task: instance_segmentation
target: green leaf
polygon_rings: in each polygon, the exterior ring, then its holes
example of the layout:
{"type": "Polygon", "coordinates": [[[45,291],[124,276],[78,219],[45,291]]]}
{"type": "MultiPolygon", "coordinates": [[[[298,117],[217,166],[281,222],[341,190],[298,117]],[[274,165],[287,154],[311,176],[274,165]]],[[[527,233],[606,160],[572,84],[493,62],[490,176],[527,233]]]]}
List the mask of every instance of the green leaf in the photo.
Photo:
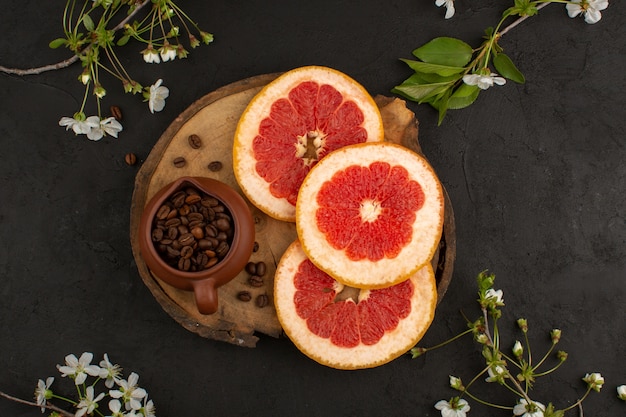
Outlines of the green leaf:
{"type": "Polygon", "coordinates": [[[128,35],[124,35],[117,41],[117,45],[119,46],[123,46],[127,44],[130,39],[130,36],[128,35]]]}
{"type": "Polygon", "coordinates": [[[428,63],[456,67],[464,67],[470,62],[473,52],[472,48],[466,43],[456,38],[444,37],[440,37],[432,40],[413,51],[413,55],[423,61],[428,63]]]}
{"type": "Polygon", "coordinates": [[[53,49],[56,49],[64,45],[65,45],[67,40],[64,38],[57,38],[49,43],[49,47],[53,49]]]}
{"type": "Polygon", "coordinates": [[[499,53],[493,57],[493,63],[498,73],[504,77],[513,81],[521,84],[525,83],[525,78],[522,73],[518,70],[512,61],[508,56],[503,53],[499,53]]]}
{"type": "Polygon", "coordinates": [[[452,86],[452,83],[448,82],[427,84],[422,84],[411,82],[411,77],[400,85],[393,88],[391,92],[401,95],[410,100],[422,103],[433,97],[452,86]]]}
{"type": "Polygon", "coordinates": [[[404,62],[412,69],[417,72],[425,73],[429,74],[433,73],[444,77],[448,77],[462,72],[466,69],[463,67],[459,67],[436,64],[423,62],[412,60],[404,59],[400,59],[404,62]]]}
{"type": "Polygon", "coordinates": [[[88,15],[84,15],[82,19],[83,23],[83,24],[88,31],[93,31],[95,27],[94,23],[90,16],[88,15]]]}
{"type": "Polygon", "coordinates": [[[461,109],[467,107],[473,103],[476,99],[480,92],[480,88],[476,86],[468,85],[463,83],[450,97],[448,101],[448,108],[453,109],[461,109]]]}

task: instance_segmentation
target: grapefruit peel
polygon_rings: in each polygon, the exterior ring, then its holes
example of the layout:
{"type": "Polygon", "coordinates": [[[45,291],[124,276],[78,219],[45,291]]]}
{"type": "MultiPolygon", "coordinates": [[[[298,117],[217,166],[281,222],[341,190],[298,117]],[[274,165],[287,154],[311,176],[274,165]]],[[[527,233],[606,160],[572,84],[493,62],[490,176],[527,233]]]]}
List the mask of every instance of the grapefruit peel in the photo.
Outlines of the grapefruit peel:
{"type": "Polygon", "coordinates": [[[288,222],[295,222],[295,206],[299,185],[312,166],[327,153],[342,145],[366,141],[384,141],[384,132],[381,114],[371,95],[357,82],[342,72],[322,66],[307,66],[294,69],[283,74],[265,86],[253,97],[240,117],[234,137],[233,154],[233,165],[235,177],[243,192],[254,205],[271,217],[288,222]],[[315,114],[311,116],[308,106],[315,108],[315,114]],[[350,133],[343,132],[347,127],[351,126],[350,133]]]}
{"type": "MultiPolygon", "coordinates": [[[[382,365],[391,361],[405,353],[419,342],[429,327],[434,317],[437,298],[436,282],[432,267],[429,263],[416,272],[406,281],[399,285],[413,289],[410,297],[404,300],[409,308],[405,308],[394,327],[384,330],[378,340],[367,343],[360,341],[355,345],[343,346],[332,341],[332,336],[318,335],[310,329],[315,313],[310,313],[310,318],[303,318],[297,309],[298,292],[309,293],[299,298],[316,297],[326,298],[316,307],[322,310],[321,306],[332,307],[356,303],[352,300],[332,301],[345,287],[338,282],[315,294],[315,289],[298,287],[295,278],[302,264],[309,260],[297,239],[286,250],[277,267],[274,285],[274,300],[278,318],[286,334],[302,353],[319,363],[333,368],[347,370],[371,368],[382,365]]],[[[360,290],[356,306],[348,306],[353,310],[358,308],[360,304],[367,304],[369,299],[375,297],[376,292],[386,291],[386,289],[379,290],[360,290]]],[[[338,325],[344,325],[345,317],[339,315],[336,321],[338,325]]],[[[367,317],[357,313],[356,321],[367,321],[367,317]]],[[[370,308],[386,309],[381,303],[370,308]]],[[[332,333],[332,329],[325,329],[328,333],[332,333]]],[[[332,277],[326,276],[329,281],[332,277]]]]}
{"type": "Polygon", "coordinates": [[[317,267],[345,285],[366,289],[388,287],[407,279],[431,260],[438,246],[442,233],[444,217],[444,199],[442,187],[432,168],[424,158],[404,146],[383,142],[346,146],[330,153],[313,168],[304,180],[299,192],[296,210],[296,224],[297,234],[308,257],[317,267]],[[376,182],[382,175],[384,180],[376,182]]]}

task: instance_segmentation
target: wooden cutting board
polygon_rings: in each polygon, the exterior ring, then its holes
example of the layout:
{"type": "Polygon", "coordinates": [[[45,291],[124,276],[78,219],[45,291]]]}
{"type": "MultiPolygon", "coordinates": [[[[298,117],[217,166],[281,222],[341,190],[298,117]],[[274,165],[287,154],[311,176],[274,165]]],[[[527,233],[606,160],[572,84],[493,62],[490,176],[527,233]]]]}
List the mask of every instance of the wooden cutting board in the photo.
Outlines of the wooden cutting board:
{"type": "MultiPolygon", "coordinates": [[[[255,347],[261,333],[273,337],[280,337],[283,333],[272,302],[273,278],[277,264],[283,252],[297,238],[295,224],[276,220],[268,216],[249,203],[255,223],[256,250],[249,259],[254,262],[264,261],[267,267],[263,287],[253,287],[247,283],[249,275],[244,270],[229,283],[219,288],[219,309],[214,315],[201,315],[196,309],[193,293],[177,289],[162,281],[149,270],[140,254],[138,240],[139,221],[145,204],[158,190],[181,176],[201,176],[213,178],[230,185],[243,195],[235,179],[232,166],[232,149],[235,130],[241,114],[249,102],[260,89],[281,74],[266,74],[239,81],[209,93],[194,103],[174,120],[162,135],[137,173],[130,214],[130,238],[134,257],[142,280],[165,311],[183,327],[203,337],[247,347],[255,347]],[[266,307],[257,307],[255,297],[262,294],[268,295],[270,302],[266,307]],[[246,302],[237,299],[237,293],[244,289],[252,294],[252,301],[246,302]],[[202,142],[199,148],[190,145],[190,135],[197,135],[202,142]]],[[[382,113],[386,140],[401,144],[421,153],[418,141],[418,122],[403,100],[378,95],[375,99],[382,113]]],[[[438,252],[433,259],[437,280],[439,302],[444,295],[451,279],[456,250],[454,215],[447,192],[444,231],[438,252]]]]}

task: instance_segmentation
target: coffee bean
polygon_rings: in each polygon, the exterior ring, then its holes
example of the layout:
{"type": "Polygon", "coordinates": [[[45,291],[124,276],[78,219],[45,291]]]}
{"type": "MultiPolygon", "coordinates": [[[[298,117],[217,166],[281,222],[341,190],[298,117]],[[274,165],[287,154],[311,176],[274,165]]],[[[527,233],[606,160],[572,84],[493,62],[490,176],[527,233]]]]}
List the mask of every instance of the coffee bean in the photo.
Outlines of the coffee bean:
{"type": "Polygon", "coordinates": [[[200,227],[193,227],[195,228],[191,229],[191,232],[195,239],[201,239],[204,237],[204,233],[202,228],[200,227]]]}
{"type": "Polygon", "coordinates": [[[218,246],[215,251],[216,251],[217,255],[219,258],[223,258],[229,250],[230,248],[227,242],[223,241],[218,245],[218,246]]]}
{"type": "Polygon", "coordinates": [[[201,204],[206,207],[214,207],[218,205],[219,205],[219,201],[216,198],[212,197],[205,197],[201,199],[201,204]]]}
{"type": "Polygon", "coordinates": [[[208,169],[213,172],[221,171],[220,170],[224,167],[223,166],[222,162],[218,161],[213,161],[208,164],[208,169]]]}
{"type": "Polygon", "coordinates": [[[192,245],[195,241],[195,240],[194,236],[190,233],[186,233],[182,235],[181,235],[179,239],[180,244],[184,246],[188,246],[192,245]]]}
{"type": "Polygon", "coordinates": [[[186,164],[186,159],[183,157],[178,157],[173,160],[173,163],[176,168],[181,168],[185,166],[186,164]]]}
{"type": "Polygon", "coordinates": [[[195,134],[192,134],[188,136],[188,142],[191,148],[195,149],[199,149],[202,145],[202,141],[200,137],[199,136],[195,134]]]}
{"type": "Polygon", "coordinates": [[[256,306],[260,308],[262,308],[268,305],[269,303],[269,296],[268,298],[267,294],[261,294],[256,297],[256,306]]]}
{"type": "Polygon", "coordinates": [[[201,239],[198,241],[198,245],[201,250],[205,250],[213,248],[213,246],[209,240],[205,239],[201,239]]]}
{"type": "Polygon", "coordinates": [[[249,291],[241,291],[237,293],[237,297],[240,301],[249,302],[252,298],[252,297],[249,291]]]}
{"type": "Polygon", "coordinates": [[[168,238],[172,240],[175,240],[178,236],[179,232],[177,227],[169,227],[167,233],[168,238]]]}
{"type": "Polygon", "coordinates": [[[196,262],[198,266],[204,268],[204,266],[208,263],[209,259],[209,258],[205,253],[201,252],[200,254],[199,252],[196,258],[196,262]]]}
{"type": "Polygon", "coordinates": [[[208,262],[205,266],[207,269],[215,265],[220,260],[216,257],[210,257],[208,262]]]}
{"type": "Polygon", "coordinates": [[[158,242],[162,240],[163,236],[163,230],[158,228],[157,229],[153,229],[152,232],[151,237],[153,242],[158,242]]]}
{"type": "Polygon", "coordinates": [[[248,278],[248,282],[251,286],[256,287],[260,287],[264,285],[264,279],[257,275],[252,275],[248,278]]]}
{"type": "Polygon", "coordinates": [[[255,275],[256,273],[256,264],[253,262],[248,262],[245,267],[245,271],[249,274],[251,275],[255,275]]]}
{"type": "Polygon", "coordinates": [[[117,121],[121,121],[122,119],[122,114],[121,109],[117,106],[113,105],[111,106],[110,107],[110,113],[112,117],[114,117],[117,121]]]}
{"type": "Polygon", "coordinates": [[[181,222],[180,218],[171,218],[165,222],[165,226],[168,228],[174,227],[178,227],[181,223],[181,222]]]}
{"type": "Polygon", "coordinates": [[[195,204],[195,203],[200,201],[201,199],[201,197],[199,195],[195,194],[190,194],[192,195],[188,195],[185,200],[185,203],[190,204],[195,204]]]}
{"type": "Polygon", "coordinates": [[[219,231],[223,231],[224,232],[230,230],[231,224],[227,219],[221,218],[217,218],[215,222],[215,226],[219,231]]]}
{"type": "Polygon", "coordinates": [[[170,212],[170,207],[169,207],[166,205],[162,205],[158,210],[156,214],[156,218],[159,219],[166,219],[168,215],[170,212]]]}
{"type": "Polygon", "coordinates": [[[266,271],[266,264],[262,261],[261,261],[256,264],[256,274],[261,277],[265,275],[266,271]]]}
{"type": "Polygon", "coordinates": [[[253,252],[258,252],[259,248],[259,244],[256,240],[253,245],[253,252]]]}
{"type": "Polygon", "coordinates": [[[183,206],[186,196],[185,192],[181,191],[180,191],[176,193],[170,198],[170,199],[175,208],[179,208],[183,206]]]}
{"type": "Polygon", "coordinates": [[[125,161],[127,165],[132,166],[136,164],[137,160],[137,158],[135,154],[133,153],[127,153],[125,156],[125,161]]]}
{"type": "Polygon", "coordinates": [[[189,271],[190,267],[191,267],[191,263],[190,259],[181,257],[178,262],[178,269],[182,270],[183,271],[189,271]]]}
{"type": "Polygon", "coordinates": [[[181,249],[180,254],[180,255],[182,258],[189,259],[193,255],[194,251],[192,247],[190,246],[185,246],[181,249]]]}

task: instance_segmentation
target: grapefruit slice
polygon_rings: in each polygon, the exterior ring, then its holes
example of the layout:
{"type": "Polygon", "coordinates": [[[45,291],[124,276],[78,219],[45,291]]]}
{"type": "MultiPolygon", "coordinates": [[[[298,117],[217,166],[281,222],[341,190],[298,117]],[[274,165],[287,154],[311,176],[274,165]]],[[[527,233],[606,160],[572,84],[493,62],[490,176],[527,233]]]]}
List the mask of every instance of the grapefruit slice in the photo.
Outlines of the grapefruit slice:
{"type": "Polygon", "coordinates": [[[278,318],[286,334],[302,353],[321,364],[338,369],[358,369],[375,367],[386,363],[405,353],[421,339],[433,320],[437,299],[435,278],[432,267],[428,264],[401,283],[384,289],[360,290],[344,286],[314,265],[307,257],[297,239],[287,248],[278,265],[274,283],[274,300],[278,318]]]}
{"type": "Polygon", "coordinates": [[[243,192],[253,204],[273,218],[294,222],[296,201],[300,184],[313,165],[331,151],[346,145],[370,141],[383,141],[384,135],[381,115],[373,99],[359,83],[337,70],[318,66],[307,66],[288,71],[271,82],[255,95],[242,114],[235,133],[233,149],[233,165],[235,177],[243,192]]]}
{"type": "Polygon", "coordinates": [[[396,284],[409,277],[431,260],[439,243],[443,227],[444,199],[442,188],[432,168],[424,158],[403,146],[390,143],[379,142],[346,146],[329,154],[312,169],[302,183],[297,202],[296,228],[305,252],[315,265],[343,284],[359,288],[381,288],[396,284]]]}

